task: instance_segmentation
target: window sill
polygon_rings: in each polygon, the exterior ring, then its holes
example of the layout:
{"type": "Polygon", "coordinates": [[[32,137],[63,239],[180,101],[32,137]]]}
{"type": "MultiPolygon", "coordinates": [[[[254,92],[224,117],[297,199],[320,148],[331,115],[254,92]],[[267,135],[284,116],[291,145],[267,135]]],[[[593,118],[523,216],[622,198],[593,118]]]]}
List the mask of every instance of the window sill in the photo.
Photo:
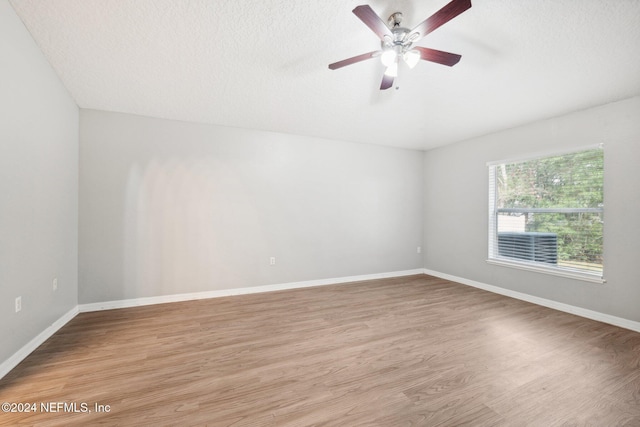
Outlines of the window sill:
{"type": "Polygon", "coordinates": [[[533,265],[529,263],[500,259],[488,259],[487,263],[500,266],[513,268],[541,273],[595,283],[605,283],[606,281],[601,275],[594,274],[575,272],[568,270],[564,270],[556,268],[533,265]]]}

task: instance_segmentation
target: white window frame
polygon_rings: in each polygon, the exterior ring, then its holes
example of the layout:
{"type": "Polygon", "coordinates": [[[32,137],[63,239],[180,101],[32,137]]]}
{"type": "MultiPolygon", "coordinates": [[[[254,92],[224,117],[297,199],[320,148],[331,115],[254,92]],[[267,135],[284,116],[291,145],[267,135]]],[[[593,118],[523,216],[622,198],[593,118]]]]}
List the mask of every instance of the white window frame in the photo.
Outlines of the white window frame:
{"type": "MultiPolygon", "coordinates": [[[[559,267],[547,266],[542,263],[538,263],[525,261],[520,261],[513,258],[503,257],[496,256],[497,252],[497,217],[498,209],[496,208],[497,198],[497,190],[495,169],[498,165],[522,162],[549,157],[554,157],[596,149],[604,149],[603,144],[597,144],[569,150],[540,153],[519,158],[487,162],[489,190],[488,256],[486,262],[490,264],[553,275],[595,283],[605,283],[604,274],[604,265],[602,273],[592,273],[581,271],[576,271],[559,267]]],[[[586,211],[594,210],[590,208],[588,209],[550,209],[554,212],[561,211],[571,212],[586,211]]],[[[604,212],[604,208],[598,208],[598,212],[604,212]]],[[[544,211],[544,208],[538,211],[544,211]]]]}

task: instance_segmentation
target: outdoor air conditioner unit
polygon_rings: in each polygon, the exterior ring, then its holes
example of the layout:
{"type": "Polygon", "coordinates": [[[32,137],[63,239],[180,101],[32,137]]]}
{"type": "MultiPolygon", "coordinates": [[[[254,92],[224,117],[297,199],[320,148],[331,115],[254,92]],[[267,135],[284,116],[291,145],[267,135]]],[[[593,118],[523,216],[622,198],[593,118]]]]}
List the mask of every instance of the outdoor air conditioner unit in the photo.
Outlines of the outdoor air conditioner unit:
{"type": "Polygon", "coordinates": [[[498,232],[498,256],[557,265],[557,234],[553,233],[527,232],[498,232]]]}

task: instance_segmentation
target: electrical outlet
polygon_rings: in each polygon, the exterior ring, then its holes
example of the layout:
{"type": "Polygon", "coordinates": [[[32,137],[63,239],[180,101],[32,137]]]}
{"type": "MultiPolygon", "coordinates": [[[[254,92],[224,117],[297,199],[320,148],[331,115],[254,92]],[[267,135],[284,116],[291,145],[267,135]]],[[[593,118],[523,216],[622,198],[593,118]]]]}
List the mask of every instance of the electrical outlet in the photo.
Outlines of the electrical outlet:
{"type": "Polygon", "coordinates": [[[270,261],[269,262],[271,266],[274,266],[276,263],[276,258],[274,257],[270,257],[270,261]]]}
{"type": "Polygon", "coordinates": [[[15,299],[15,312],[17,313],[21,311],[22,306],[21,302],[21,298],[20,296],[15,299]]]}
{"type": "Polygon", "coordinates": [[[421,248],[419,245],[417,248],[417,253],[420,254],[421,252],[421,248]]]}
{"type": "Polygon", "coordinates": [[[52,282],[52,285],[53,291],[57,291],[58,287],[58,279],[56,278],[54,278],[52,282]]]}

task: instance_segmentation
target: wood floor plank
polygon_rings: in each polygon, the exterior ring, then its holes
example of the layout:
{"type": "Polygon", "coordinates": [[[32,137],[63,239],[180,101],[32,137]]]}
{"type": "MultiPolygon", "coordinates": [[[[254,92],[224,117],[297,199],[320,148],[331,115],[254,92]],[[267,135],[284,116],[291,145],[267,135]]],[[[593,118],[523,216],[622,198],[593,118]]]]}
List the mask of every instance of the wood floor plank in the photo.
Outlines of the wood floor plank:
{"type": "Polygon", "coordinates": [[[0,381],[0,402],[86,404],[90,412],[58,412],[0,413],[0,425],[68,426],[73,425],[167,426],[171,425],[252,426],[537,426],[589,426],[640,425],[640,334],[426,275],[406,277],[79,314],[0,381]],[[95,404],[109,405],[109,412],[96,412],[95,404]]]}

